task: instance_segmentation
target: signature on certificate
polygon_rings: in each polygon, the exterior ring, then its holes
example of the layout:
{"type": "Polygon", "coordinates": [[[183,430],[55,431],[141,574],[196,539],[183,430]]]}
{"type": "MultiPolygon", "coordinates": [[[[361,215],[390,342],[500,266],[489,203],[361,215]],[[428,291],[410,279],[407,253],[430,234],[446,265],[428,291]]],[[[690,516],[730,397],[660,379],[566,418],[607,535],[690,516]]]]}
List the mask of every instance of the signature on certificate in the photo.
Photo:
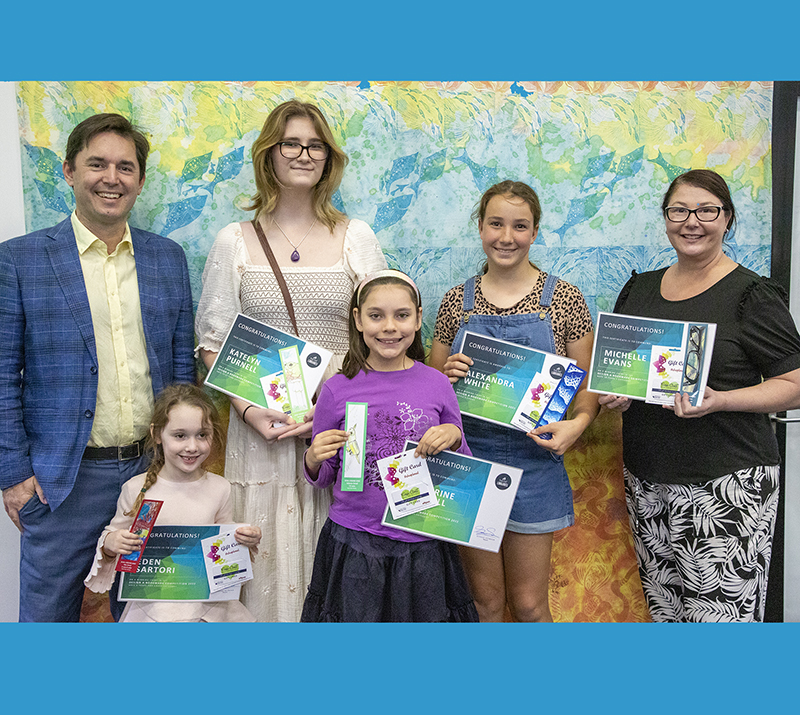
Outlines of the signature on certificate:
{"type": "Polygon", "coordinates": [[[475,537],[480,538],[484,540],[491,541],[495,540],[499,537],[495,532],[495,528],[488,528],[481,526],[476,526],[474,534],[475,537]]]}

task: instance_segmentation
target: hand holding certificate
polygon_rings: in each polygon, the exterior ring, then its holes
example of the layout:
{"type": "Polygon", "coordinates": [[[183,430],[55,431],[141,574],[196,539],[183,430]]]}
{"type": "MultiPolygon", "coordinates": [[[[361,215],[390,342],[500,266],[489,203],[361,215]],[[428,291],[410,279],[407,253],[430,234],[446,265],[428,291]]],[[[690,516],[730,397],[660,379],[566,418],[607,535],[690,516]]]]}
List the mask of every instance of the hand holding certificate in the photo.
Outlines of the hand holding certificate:
{"type": "Polygon", "coordinates": [[[312,397],[332,356],[331,352],[239,313],[235,319],[207,376],[205,384],[230,396],[239,398],[253,405],[283,412],[299,423],[312,408],[312,397]]]}
{"type": "Polygon", "coordinates": [[[599,312],[587,390],[592,392],[622,396],[655,404],[673,404],[676,394],[685,393],[693,406],[701,406],[709,372],[716,330],[716,325],[711,323],[673,321],[599,312]]]}
{"type": "Polygon", "coordinates": [[[454,387],[462,414],[468,415],[528,432],[539,426],[562,420],[586,373],[573,359],[522,346],[506,341],[466,331],[460,352],[473,361],[467,374],[455,383],[454,387]]]}

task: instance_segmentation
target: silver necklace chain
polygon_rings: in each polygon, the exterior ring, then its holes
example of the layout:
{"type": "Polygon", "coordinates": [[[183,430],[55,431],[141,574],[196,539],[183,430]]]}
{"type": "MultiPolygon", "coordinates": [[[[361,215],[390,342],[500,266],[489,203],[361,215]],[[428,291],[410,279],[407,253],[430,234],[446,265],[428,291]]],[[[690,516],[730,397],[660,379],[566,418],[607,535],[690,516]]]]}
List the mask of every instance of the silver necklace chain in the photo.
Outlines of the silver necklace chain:
{"type": "Polygon", "coordinates": [[[272,221],[279,230],[290,244],[294,250],[290,257],[291,261],[296,263],[300,260],[299,247],[310,233],[316,223],[317,219],[315,218],[306,233],[297,245],[292,242],[274,218],[272,216],[272,221]]]}

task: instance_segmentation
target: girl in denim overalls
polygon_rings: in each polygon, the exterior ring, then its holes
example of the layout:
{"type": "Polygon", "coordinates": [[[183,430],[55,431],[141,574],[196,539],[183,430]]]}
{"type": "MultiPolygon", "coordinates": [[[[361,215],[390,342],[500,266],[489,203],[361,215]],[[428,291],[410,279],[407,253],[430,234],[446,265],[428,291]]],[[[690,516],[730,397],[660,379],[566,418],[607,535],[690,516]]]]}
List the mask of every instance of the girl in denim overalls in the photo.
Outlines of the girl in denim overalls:
{"type": "MultiPolygon", "coordinates": [[[[458,352],[465,329],[575,359],[578,365],[588,371],[593,339],[591,316],[579,290],[553,275],[546,275],[529,261],[528,252],[538,232],[541,209],[536,193],[523,182],[504,181],[486,190],[475,213],[486,259],[483,273],[448,291],[440,308],[429,362],[455,382],[466,375],[472,360],[458,352]]],[[[576,441],[598,413],[597,396],[582,387],[574,399],[568,419],[527,433],[465,416],[463,420],[465,436],[475,457],[523,468],[523,475],[499,553],[461,547],[461,554],[481,621],[503,621],[506,605],[515,621],[552,621],[548,598],[548,585],[553,532],[574,524],[572,492],[563,463],[563,454],[576,441]]]]}

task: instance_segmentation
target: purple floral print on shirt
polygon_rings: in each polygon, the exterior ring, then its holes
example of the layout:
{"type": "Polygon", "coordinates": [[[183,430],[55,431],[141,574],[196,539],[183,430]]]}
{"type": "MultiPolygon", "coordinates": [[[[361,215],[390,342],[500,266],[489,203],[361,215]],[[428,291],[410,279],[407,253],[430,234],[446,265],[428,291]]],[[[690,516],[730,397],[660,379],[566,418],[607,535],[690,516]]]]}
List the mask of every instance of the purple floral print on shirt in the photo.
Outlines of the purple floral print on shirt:
{"type": "Polygon", "coordinates": [[[367,437],[366,452],[372,456],[365,465],[365,484],[384,490],[377,468],[377,460],[396,454],[403,450],[406,440],[419,440],[431,425],[431,418],[420,408],[413,408],[406,402],[397,402],[399,415],[392,415],[385,411],[378,411],[374,417],[374,434],[367,437]]]}

